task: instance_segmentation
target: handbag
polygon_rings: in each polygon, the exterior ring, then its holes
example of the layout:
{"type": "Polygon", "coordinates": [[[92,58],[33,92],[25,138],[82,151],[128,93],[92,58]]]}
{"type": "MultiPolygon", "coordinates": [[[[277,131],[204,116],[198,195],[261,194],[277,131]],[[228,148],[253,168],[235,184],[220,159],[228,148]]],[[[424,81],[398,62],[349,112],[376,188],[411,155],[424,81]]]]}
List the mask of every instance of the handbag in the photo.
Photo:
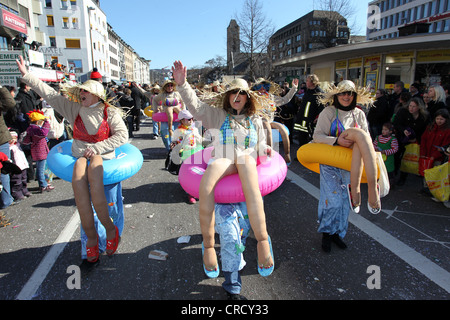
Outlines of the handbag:
{"type": "Polygon", "coordinates": [[[419,174],[422,176],[424,176],[424,170],[432,168],[434,163],[434,159],[432,159],[429,157],[428,157],[423,156],[419,158],[419,174]]]}
{"type": "Polygon", "coordinates": [[[385,164],[383,160],[382,155],[380,152],[376,152],[376,161],[379,172],[378,184],[380,188],[379,192],[380,198],[387,196],[390,190],[390,186],[388,173],[385,164]]]}
{"type": "Polygon", "coordinates": [[[433,167],[434,168],[424,170],[424,177],[430,191],[433,196],[441,202],[445,202],[449,200],[450,194],[449,171],[449,161],[441,165],[433,167]]]}
{"type": "Polygon", "coordinates": [[[406,145],[404,154],[402,158],[401,163],[400,171],[417,175],[419,175],[419,167],[420,149],[420,145],[416,143],[411,143],[407,145],[406,145]]]}

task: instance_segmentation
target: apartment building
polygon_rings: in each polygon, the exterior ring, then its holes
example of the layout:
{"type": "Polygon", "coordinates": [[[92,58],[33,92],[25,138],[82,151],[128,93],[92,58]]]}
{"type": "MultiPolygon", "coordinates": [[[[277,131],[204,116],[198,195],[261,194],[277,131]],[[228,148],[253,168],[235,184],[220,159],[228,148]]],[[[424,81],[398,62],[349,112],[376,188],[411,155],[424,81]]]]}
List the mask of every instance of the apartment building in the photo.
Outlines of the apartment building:
{"type": "Polygon", "coordinates": [[[378,0],[368,3],[372,13],[371,16],[376,20],[373,27],[367,30],[367,40],[377,40],[395,38],[402,36],[402,31],[412,30],[413,33],[443,33],[450,32],[450,0],[378,0]]]}
{"type": "Polygon", "coordinates": [[[307,67],[294,68],[282,66],[282,62],[293,58],[301,56],[307,53],[348,43],[350,36],[350,30],[344,17],[337,12],[314,10],[282,28],[274,33],[270,39],[268,51],[272,64],[276,66],[273,72],[273,79],[278,82],[282,82],[287,78],[298,77],[306,73],[307,67]]]}

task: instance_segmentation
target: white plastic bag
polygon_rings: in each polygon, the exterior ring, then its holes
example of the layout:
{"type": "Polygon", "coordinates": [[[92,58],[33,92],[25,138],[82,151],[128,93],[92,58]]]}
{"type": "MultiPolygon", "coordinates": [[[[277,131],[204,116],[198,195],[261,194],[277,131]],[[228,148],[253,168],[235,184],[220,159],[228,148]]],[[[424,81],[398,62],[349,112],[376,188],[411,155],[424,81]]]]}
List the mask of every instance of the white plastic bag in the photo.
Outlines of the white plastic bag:
{"type": "Polygon", "coordinates": [[[378,183],[380,187],[380,198],[384,197],[389,194],[390,186],[389,179],[386,167],[382,157],[382,154],[380,152],[376,152],[376,160],[380,173],[378,181],[378,183]]]}

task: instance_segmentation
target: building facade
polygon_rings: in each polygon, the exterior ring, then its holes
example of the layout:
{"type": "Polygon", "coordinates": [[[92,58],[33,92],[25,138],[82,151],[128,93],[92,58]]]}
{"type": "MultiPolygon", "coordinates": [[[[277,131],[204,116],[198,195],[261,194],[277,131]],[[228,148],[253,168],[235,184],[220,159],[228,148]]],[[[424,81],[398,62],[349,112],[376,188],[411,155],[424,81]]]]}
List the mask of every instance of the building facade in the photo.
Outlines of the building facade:
{"type": "Polygon", "coordinates": [[[377,40],[401,37],[403,32],[409,32],[410,29],[415,34],[419,29],[423,33],[445,33],[450,31],[450,0],[377,0],[369,3],[369,7],[372,13],[371,17],[373,20],[373,26],[367,30],[367,40],[377,40]]]}
{"type": "Polygon", "coordinates": [[[307,65],[294,68],[287,66],[283,66],[282,61],[301,56],[310,52],[349,43],[350,33],[346,19],[336,12],[314,10],[277,31],[274,34],[270,39],[268,53],[274,68],[272,76],[276,82],[282,82],[289,78],[298,77],[307,73],[307,65]]]}

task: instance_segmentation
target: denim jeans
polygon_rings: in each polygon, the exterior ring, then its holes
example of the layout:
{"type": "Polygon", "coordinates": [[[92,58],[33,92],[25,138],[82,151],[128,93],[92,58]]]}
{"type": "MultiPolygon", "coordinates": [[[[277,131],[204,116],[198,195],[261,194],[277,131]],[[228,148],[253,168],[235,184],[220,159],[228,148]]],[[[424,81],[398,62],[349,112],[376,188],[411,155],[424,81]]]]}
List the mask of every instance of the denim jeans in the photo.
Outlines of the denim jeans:
{"type": "MultiPolygon", "coordinates": [[[[161,136],[165,147],[167,151],[170,151],[171,138],[169,134],[169,126],[167,122],[161,122],[161,136]]],[[[175,121],[172,126],[172,131],[176,130],[175,129],[175,121]]]]}
{"type": "MultiPolygon", "coordinates": [[[[107,200],[108,206],[109,215],[114,223],[117,227],[119,231],[119,235],[121,235],[123,231],[124,227],[124,211],[122,195],[122,186],[121,182],[113,184],[104,186],[105,194],[107,200]]],[[[98,236],[99,242],[99,249],[100,253],[105,252],[106,250],[106,230],[99,220],[96,213],[93,207],[94,213],[94,221],[98,236]]],[[[86,249],[87,237],[82,227],[80,228],[81,235],[81,259],[87,259],[86,249]]]]}
{"type": "Polygon", "coordinates": [[[240,270],[246,265],[243,255],[245,248],[246,240],[251,228],[248,217],[246,203],[242,203],[226,204],[216,204],[215,207],[216,230],[220,236],[222,271],[226,281],[221,285],[226,291],[232,294],[239,294],[242,286],[240,274],[240,270]]]}
{"type": "MultiPolygon", "coordinates": [[[[10,177],[9,174],[1,174],[0,178],[3,188],[0,194],[0,209],[3,209],[11,205],[14,200],[14,199],[11,195],[10,181],[10,177]]],[[[6,143],[0,146],[0,152],[3,152],[9,159],[11,156],[9,146],[9,142],[6,143]]]]}
{"type": "Polygon", "coordinates": [[[155,136],[159,136],[158,130],[159,130],[158,122],[154,121],[153,122],[152,126],[153,128],[153,133],[155,136]]]}
{"type": "Polygon", "coordinates": [[[48,186],[48,184],[45,178],[45,174],[46,159],[42,160],[40,160],[36,161],[36,175],[38,182],[40,188],[44,188],[48,186]]]}

